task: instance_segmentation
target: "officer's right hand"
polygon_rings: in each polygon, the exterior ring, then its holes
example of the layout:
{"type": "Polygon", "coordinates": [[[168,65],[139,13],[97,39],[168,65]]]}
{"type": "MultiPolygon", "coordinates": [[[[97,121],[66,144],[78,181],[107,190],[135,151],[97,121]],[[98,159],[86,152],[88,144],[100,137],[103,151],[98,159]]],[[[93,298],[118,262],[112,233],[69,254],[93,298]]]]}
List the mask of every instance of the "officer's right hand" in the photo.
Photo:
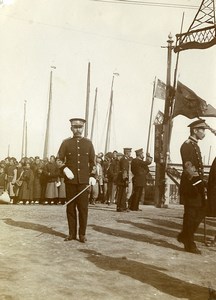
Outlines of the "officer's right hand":
{"type": "Polygon", "coordinates": [[[63,171],[67,178],[71,180],[74,178],[74,175],[72,171],[67,167],[65,167],[63,171]]]}
{"type": "Polygon", "coordinates": [[[90,185],[94,186],[96,183],[96,179],[94,177],[90,177],[89,180],[89,185],[90,185]]]}

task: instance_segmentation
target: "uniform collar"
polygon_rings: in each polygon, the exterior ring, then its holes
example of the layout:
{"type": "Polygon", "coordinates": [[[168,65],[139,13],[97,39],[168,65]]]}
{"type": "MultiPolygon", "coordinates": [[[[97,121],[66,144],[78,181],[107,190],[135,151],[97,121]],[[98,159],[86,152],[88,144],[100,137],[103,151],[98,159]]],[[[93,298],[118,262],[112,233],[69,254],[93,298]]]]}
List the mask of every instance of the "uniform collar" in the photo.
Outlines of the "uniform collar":
{"type": "Polygon", "coordinates": [[[195,143],[198,143],[198,141],[195,137],[191,136],[189,136],[189,140],[190,140],[195,143]]]}
{"type": "Polygon", "coordinates": [[[78,140],[80,140],[84,137],[80,136],[73,136],[72,138],[78,140]]]}

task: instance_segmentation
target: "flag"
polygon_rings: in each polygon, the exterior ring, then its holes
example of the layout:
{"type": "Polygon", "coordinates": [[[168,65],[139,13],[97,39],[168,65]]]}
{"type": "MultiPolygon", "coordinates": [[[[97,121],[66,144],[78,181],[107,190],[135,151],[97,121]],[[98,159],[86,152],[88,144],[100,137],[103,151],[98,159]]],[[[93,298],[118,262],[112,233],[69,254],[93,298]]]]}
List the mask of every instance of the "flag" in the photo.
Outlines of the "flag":
{"type": "Polygon", "coordinates": [[[166,84],[162,81],[159,79],[158,78],[156,87],[154,97],[164,100],[166,99],[166,84]]]}
{"type": "Polygon", "coordinates": [[[196,93],[180,82],[178,80],[177,87],[177,88],[175,96],[175,102],[173,110],[173,118],[177,116],[178,115],[183,115],[191,119],[193,118],[202,116],[207,117],[216,117],[216,109],[212,106],[211,105],[206,103],[206,101],[199,97],[196,93]]]}

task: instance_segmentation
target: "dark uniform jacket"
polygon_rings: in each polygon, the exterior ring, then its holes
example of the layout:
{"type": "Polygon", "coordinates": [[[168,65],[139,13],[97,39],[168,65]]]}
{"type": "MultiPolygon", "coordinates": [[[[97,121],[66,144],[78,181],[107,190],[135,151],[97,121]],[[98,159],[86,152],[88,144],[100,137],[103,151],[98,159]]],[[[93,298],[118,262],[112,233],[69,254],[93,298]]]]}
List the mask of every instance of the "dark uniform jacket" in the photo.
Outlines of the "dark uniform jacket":
{"type": "Polygon", "coordinates": [[[207,216],[212,217],[216,217],[216,158],[215,158],[210,169],[208,181],[207,192],[207,216]]]}
{"type": "Polygon", "coordinates": [[[182,159],[183,167],[183,171],[181,176],[180,187],[180,203],[185,205],[199,207],[204,205],[205,196],[204,195],[203,171],[203,166],[201,154],[200,149],[198,145],[197,140],[190,136],[182,145],[180,150],[182,159]]]}
{"type": "Polygon", "coordinates": [[[60,176],[60,171],[55,162],[51,163],[53,162],[48,162],[45,167],[44,170],[44,174],[45,174],[47,178],[47,182],[49,182],[49,183],[57,181],[59,176],[60,176]]]}
{"type": "Polygon", "coordinates": [[[129,174],[129,166],[131,158],[129,158],[125,156],[124,156],[120,159],[119,164],[119,171],[117,177],[117,185],[126,186],[128,186],[129,174]]]}
{"type": "Polygon", "coordinates": [[[138,158],[134,158],[131,163],[131,170],[134,176],[133,179],[133,184],[136,186],[140,186],[144,187],[146,184],[146,176],[149,171],[148,164],[149,166],[150,162],[146,161],[143,160],[138,158]]]}
{"type": "Polygon", "coordinates": [[[58,157],[65,163],[65,167],[68,167],[72,171],[74,175],[74,179],[70,180],[65,177],[65,182],[73,184],[88,184],[89,180],[89,176],[93,176],[96,172],[95,163],[95,153],[94,148],[92,143],[89,139],[85,138],[79,138],[73,137],[63,141],[58,152],[58,157]]]}
{"type": "Polygon", "coordinates": [[[117,177],[119,170],[119,161],[116,157],[115,159],[112,159],[108,170],[108,176],[109,182],[113,182],[116,183],[117,177]]]}

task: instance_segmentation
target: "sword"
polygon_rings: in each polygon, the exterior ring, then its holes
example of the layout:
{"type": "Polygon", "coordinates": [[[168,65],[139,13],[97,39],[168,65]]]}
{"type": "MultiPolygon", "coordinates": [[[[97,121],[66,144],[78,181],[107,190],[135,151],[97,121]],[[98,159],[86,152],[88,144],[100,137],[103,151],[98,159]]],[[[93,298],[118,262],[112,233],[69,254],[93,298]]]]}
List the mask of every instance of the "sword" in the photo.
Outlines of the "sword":
{"type": "Polygon", "coordinates": [[[66,206],[73,201],[86,190],[92,185],[90,184],[88,185],[76,195],[71,199],[62,206],[66,206]]]}

